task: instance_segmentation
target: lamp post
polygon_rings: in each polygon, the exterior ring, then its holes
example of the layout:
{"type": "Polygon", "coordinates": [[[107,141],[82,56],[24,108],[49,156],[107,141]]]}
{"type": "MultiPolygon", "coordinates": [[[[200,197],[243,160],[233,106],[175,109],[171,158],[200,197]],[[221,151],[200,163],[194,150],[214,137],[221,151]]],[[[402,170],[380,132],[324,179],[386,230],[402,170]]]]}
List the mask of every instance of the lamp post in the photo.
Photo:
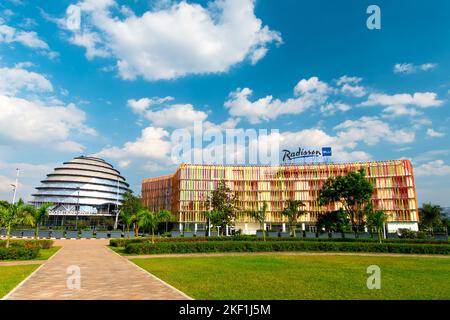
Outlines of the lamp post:
{"type": "Polygon", "coordinates": [[[77,200],[76,217],[76,225],[75,229],[78,230],[78,215],[80,207],[80,187],[77,187],[77,200]]]}
{"type": "Polygon", "coordinates": [[[15,184],[11,185],[13,188],[13,199],[12,204],[15,204],[16,195],[18,186],[18,182],[20,169],[18,168],[16,168],[16,177],[15,184]]]}
{"type": "Polygon", "coordinates": [[[116,213],[114,226],[114,230],[116,230],[118,225],[119,208],[119,178],[118,176],[117,183],[117,187],[116,204],[116,213]]]}

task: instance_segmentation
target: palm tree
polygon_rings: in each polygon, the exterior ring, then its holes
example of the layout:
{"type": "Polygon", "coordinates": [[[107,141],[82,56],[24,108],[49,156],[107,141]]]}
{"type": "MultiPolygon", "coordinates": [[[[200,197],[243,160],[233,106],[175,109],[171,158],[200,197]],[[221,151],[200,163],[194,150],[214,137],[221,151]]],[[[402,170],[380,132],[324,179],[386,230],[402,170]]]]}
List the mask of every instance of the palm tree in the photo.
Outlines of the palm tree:
{"type": "Polygon", "coordinates": [[[23,211],[25,212],[31,217],[32,221],[30,221],[30,225],[35,227],[35,239],[37,239],[39,235],[39,230],[42,223],[44,219],[48,217],[48,209],[54,204],[50,203],[45,203],[40,206],[41,207],[36,207],[32,205],[28,205],[24,206],[23,211]]]}
{"type": "Polygon", "coordinates": [[[419,212],[421,226],[426,230],[431,231],[432,236],[433,234],[434,227],[438,226],[441,224],[442,214],[442,209],[439,205],[435,205],[431,203],[424,203],[420,209],[419,212]]]}
{"type": "Polygon", "coordinates": [[[152,243],[155,243],[155,231],[157,228],[160,222],[167,221],[171,219],[172,215],[166,210],[161,211],[157,213],[152,212],[147,209],[141,209],[138,213],[138,225],[143,228],[149,228],[151,229],[152,237],[152,243]]]}
{"type": "Polygon", "coordinates": [[[288,217],[288,222],[294,237],[296,237],[296,226],[298,218],[302,215],[305,214],[305,211],[299,209],[299,207],[304,207],[305,205],[302,201],[298,200],[287,200],[287,206],[283,209],[282,214],[283,215],[288,217]]]}
{"type": "Polygon", "coordinates": [[[267,203],[265,200],[261,209],[256,211],[249,211],[248,214],[253,218],[258,221],[260,225],[260,229],[262,230],[263,236],[263,240],[266,241],[266,231],[264,227],[265,221],[266,221],[267,203]]]}
{"type": "Polygon", "coordinates": [[[380,243],[382,242],[382,236],[384,225],[387,220],[387,215],[381,210],[375,210],[377,211],[372,211],[367,213],[366,219],[366,223],[369,228],[377,230],[378,236],[380,243]]]}
{"type": "MultiPolygon", "coordinates": [[[[137,214],[133,213],[129,211],[121,211],[120,214],[121,219],[125,227],[125,229],[128,236],[131,227],[135,222],[137,226],[137,214]]],[[[138,228],[135,232],[136,237],[138,237],[138,228]]]]}
{"type": "Polygon", "coordinates": [[[32,224],[33,220],[30,214],[26,211],[24,209],[26,206],[21,198],[17,203],[11,204],[7,207],[3,206],[0,206],[0,220],[3,226],[5,226],[7,230],[7,234],[6,247],[8,248],[10,244],[10,238],[11,230],[15,225],[24,224],[32,224]]]}

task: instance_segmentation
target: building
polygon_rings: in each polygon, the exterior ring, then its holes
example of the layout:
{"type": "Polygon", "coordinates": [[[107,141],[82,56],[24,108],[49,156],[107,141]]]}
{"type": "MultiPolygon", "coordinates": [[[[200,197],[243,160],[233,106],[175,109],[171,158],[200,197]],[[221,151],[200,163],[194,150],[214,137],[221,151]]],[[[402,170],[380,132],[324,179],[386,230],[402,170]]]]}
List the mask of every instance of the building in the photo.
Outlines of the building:
{"type": "Polygon", "coordinates": [[[62,164],[61,166],[57,167],[42,180],[40,186],[36,187],[37,191],[33,196],[31,203],[35,205],[40,205],[44,203],[51,203],[55,204],[49,210],[49,220],[50,224],[64,225],[71,221],[76,217],[76,220],[86,221],[93,217],[105,217],[111,224],[115,217],[117,206],[121,203],[123,193],[129,190],[129,185],[119,171],[115,169],[112,165],[101,159],[93,157],[80,156],[62,164]]]}
{"type": "MultiPolygon", "coordinates": [[[[412,164],[407,160],[390,161],[336,164],[289,165],[277,166],[251,166],[199,165],[183,164],[178,167],[174,174],[157,178],[145,179],[142,184],[142,194],[143,204],[150,209],[155,211],[166,209],[174,213],[181,230],[184,226],[193,229],[206,221],[202,213],[209,210],[208,197],[217,188],[219,181],[224,180],[227,186],[238,194],[238,205],[241,210],[260,210],[265,200],[267,204],[267,224],[284,228],[287,221],[281,214],[287,199],[301,200],[307,205],[303,209],[308,212],[298,220],[306,229],[313,228],[318,213],[328,210],[337,210],[340,204],[334,204],[325,208],[320,206],[317,199],[319,191],[327,178],[345,174],[364,168],[367,177],[374,185],[373,203],[375,207],[384,210],[389,216],[388,231],[393,232],[400,228],[418,229],[418,209],[412,164]]],[[[253,233],[260,227],[256,222],[243,213],[239,213],[235,225],[235,229],[240,229],[245,233],[253,233]]]]}

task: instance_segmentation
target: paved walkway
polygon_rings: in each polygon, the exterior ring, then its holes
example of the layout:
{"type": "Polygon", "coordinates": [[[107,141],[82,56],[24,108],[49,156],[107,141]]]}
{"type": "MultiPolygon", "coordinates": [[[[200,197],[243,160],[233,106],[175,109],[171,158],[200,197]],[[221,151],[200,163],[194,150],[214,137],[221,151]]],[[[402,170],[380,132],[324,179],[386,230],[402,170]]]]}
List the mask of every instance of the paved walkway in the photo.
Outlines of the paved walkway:
{"type": "MultiPolygon", "coordinates": [[[[54,244],[62,247],[55,255],[48,260],[43,262],[42,266],[25,281],[8,294],[4,299],[29,300],[47,299],[52,300],[143,300],[170,300],[189,299],[189,297],[150,274],[106,247],[108,241],[98,240],[58,240],[54,244]],[[79,289],[69,289],[67,284],[68,280],[73,279],[73,273],[68,273],[69,266],[78,266],[81,274],[79,289]]],[[[77,281],[69,281],[69,285],[77,284],[77,281]]]]}

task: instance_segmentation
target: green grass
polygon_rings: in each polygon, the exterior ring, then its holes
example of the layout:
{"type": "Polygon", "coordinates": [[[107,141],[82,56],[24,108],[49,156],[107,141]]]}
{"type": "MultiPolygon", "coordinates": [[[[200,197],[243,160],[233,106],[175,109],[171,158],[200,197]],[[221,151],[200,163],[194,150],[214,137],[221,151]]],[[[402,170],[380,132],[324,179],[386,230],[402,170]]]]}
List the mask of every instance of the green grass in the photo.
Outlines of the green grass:
{"type": "Polygon", "coordinates": [[[125,247],[119,247],[107,246],[107,247],[120,255],[124,256],[128,256],[133,255],[135,254],[127,254],[125,251],[125,247]]]}
{"type": "Polygon", "coordinates": [[[37,256],[36,260],[47,260],[57,252],[61,247],[59,246],[54,246],[48,249],[40,249],[38,257],[37,256]]]}
{"type": "Polygon", "coordinates": [[[19,265],[17,266],[0,266],[0,299],[9,292],[28,276],[40,265],[19,265]]]}
{"type": "Polygon", "coordinates": [[[450,259],[436,258],[406,257],[330,256],[284,256],[280,255],[260,256],[243,256],[199,257],[134,259],[133,262],[192,297],[196,299],[359,299],[450,299],[450,259]],[[369,265],[378,265],[381,269],[381,290],[367,290],[366,280],[370,276],[366,272],[369,265]]]}

